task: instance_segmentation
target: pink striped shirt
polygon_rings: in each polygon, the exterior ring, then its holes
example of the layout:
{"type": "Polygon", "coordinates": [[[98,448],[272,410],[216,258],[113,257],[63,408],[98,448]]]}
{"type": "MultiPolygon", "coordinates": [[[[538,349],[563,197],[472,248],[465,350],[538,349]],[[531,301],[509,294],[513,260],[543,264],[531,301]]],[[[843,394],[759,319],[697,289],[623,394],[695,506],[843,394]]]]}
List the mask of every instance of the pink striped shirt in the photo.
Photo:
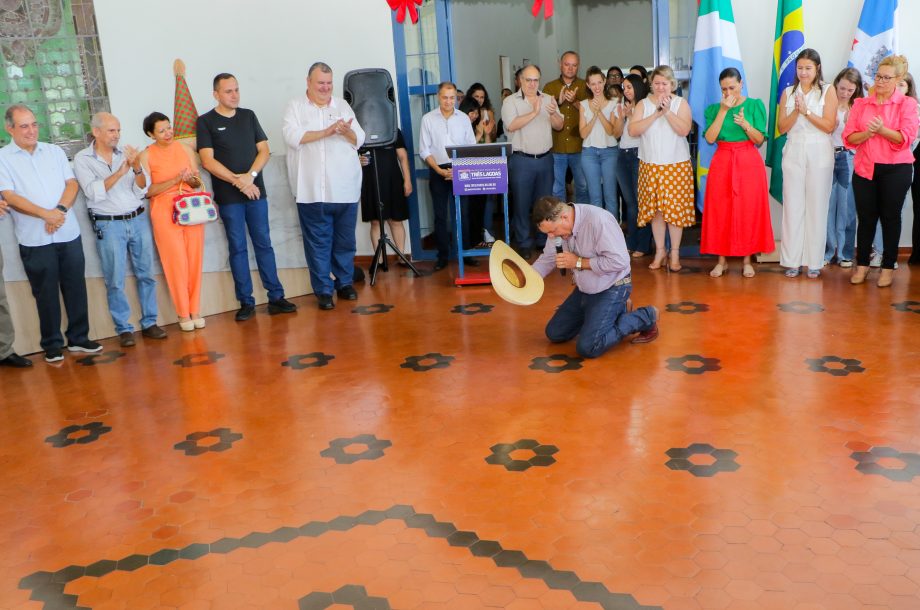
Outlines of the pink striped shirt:
{"type": "Polygon", "coordinates": [[[843,132],[842,137],[845,147],[856,150],[854,162],[854,170],[857,175],[872,181],[876,163],[887,164],[913,163],[914,159],[911,149],[911,144],[918,134],[918,101],[896,90],[885,103],[879,103],[874,94],[868,97],[856,99],[843,132]],[[884,127],[901,133],[903,142],[897,145],[877,133],[859,145],[854,145],[849,142],[849,135],[867,130],[867,125],[877,116],[881,116],[884,127]]]}

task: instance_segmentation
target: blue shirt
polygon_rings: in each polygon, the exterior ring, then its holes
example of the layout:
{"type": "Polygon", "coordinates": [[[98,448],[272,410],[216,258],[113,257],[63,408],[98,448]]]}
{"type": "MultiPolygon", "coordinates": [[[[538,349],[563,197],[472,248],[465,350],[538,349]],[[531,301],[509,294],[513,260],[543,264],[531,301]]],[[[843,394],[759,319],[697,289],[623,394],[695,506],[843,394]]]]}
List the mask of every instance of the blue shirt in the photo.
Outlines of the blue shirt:
{"type": "Polygon", "coordinates": [[[97,214],[111,216],[123,215],[134,212],[141,204],[148,188],[137,187],[133,170],[131,169],[114,184],[111,189],[106,190],[104,182],[126,162],[123,152],[116,148],[113,152],[111,165],[96,153],[93,143],[86,148],[80,151],[74,157],[73,170],[85,196],[87,207],[97,214]]]}
{"type": "MultiPolygon", "coordinates": [[[[39,142],[31,155],[12,142],[0,149],[0,193],[11,191],[38,206],[50,210],[57,206],[66,187],[66,181],[75,178],[63,149],[55,145],[39,142]]],[[[16,235],[20,245],[34,247],[72,241],[80,236],[79,224],[74,214],[67,212],[64,225],[52,234],[45,232],[45,220],[15,211],[11,206],[16,235]]]]}

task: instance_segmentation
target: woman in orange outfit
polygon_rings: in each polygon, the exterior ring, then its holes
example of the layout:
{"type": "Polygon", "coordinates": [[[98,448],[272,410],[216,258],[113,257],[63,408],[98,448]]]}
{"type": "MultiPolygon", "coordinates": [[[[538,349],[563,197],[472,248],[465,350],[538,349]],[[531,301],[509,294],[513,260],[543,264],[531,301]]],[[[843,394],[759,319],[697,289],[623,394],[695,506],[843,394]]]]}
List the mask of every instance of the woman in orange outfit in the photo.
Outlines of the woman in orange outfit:
{"type": "Polygon", "coordinates": [[[200,295],[204,239],[204,225],[183,226],[173,223],[173,199],[179,192],[181,185],[184,192],[196,191],[201,187],[198,164],[193,152],[175,139],[170,121],[163,113],[153,112],[143,120],[143,131],[155,141],[141,153],[141,163],[150,176],[148,195],[150,202],[150,215],[155,241],[170,292],[178,317],[180,330],[187,331],[205,327],[205,321],[200,315],[200,295]]]}

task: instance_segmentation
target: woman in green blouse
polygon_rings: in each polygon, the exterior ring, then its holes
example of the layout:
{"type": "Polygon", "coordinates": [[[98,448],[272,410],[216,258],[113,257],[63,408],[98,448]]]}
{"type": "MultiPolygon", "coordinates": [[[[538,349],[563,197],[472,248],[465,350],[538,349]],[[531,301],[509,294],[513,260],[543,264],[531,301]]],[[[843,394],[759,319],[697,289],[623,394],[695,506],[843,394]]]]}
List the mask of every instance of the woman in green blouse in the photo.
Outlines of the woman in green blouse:
{"type": "Polygon", "coordinates": [[[710,273],[710,277],[718,278],[728,269],[727,256],[743,256],[743,277],[751,277],[755,275],[750,256],[759,252],[772,252],[775,248],[770,216],[768,191],[764,163],[757,149],[765,140],[766,124],[765,106],[761,100],[742,96],[742,77],[736,68],[727,68],[720,73],[719,82],[723,97],[720,103],[710,105],[705,112],[706,127],[705,138],[710,144],[718,142],[717,150],[711,162],[707,180],[703,214],[701,253],[719,255],[718,263],[710,273]]]}

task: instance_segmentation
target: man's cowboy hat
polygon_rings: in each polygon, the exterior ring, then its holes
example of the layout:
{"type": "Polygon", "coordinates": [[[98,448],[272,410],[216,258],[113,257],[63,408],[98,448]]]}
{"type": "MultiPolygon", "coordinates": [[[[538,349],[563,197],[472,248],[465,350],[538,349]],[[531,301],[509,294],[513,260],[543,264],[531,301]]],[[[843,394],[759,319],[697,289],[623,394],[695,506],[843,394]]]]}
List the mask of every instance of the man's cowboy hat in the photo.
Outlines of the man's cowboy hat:
{"type": "Polygon", "coordinates": [[[490,277],[493,288],[501,298],[513,304],[520,305],[530,305],[539,301],[543,294],[544,288],[543,278],[528,263],[503,241],[496,240],[491,249],[489,264],[490,277]]]}

